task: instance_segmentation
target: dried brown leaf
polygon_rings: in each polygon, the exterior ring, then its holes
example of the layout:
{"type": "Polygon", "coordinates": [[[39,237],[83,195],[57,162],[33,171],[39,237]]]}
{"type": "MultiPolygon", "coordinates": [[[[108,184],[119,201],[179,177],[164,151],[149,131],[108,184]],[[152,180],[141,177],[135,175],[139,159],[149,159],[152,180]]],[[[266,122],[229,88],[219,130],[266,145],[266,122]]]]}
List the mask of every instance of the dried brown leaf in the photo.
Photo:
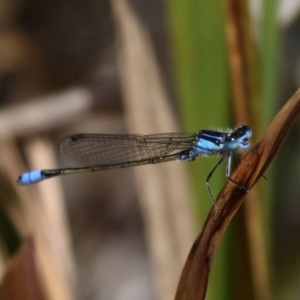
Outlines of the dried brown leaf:
{"type": "Polygon", "coordinates": [[[5,300],[15,299],[16,300],[20,299],[27,300],[42,300],[47,298],[43,290],[43,284],[42,286],[40,275],[38,271],[37,263],[35,253],[34,241],[32,237],[27,237],[29,238],[24,239],[24,244],[19,253],[11,263],[8,268],[6,272],[3,280],[0,287],[0,299],[5,300]]]}
{"type": "MultiPolygon", "coordinates": [[[[201,233],[197,238],[192,247],[182,272],[175,298],[177,300],[187,300],[204,299],[206,293],[210,269],[213,261],[214,256],[224,234],[226,228],[243,201],[246,192],[233,183],[228,182],[219,195],[217,200],[218,206],[218,211],[216,215],[214,206],[211,210],[207,218],[201,233]]],[[[250,191],[251,189],[268,168],[277,153],[293,123],[300,113],[300,88],[290,99],[277,115],[269,127],[265,135],[259,143],[251,149],[234,172],[232,178],[250,191]]]]}

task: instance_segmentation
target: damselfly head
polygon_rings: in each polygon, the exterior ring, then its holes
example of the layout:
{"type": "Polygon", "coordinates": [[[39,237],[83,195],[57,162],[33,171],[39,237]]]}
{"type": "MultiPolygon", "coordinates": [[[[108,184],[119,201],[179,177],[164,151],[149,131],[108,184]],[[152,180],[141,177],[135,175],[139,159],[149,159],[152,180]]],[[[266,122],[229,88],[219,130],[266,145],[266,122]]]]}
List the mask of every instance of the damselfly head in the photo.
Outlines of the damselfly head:
{"type": "Polygon", "coordinates": [[[250,144],[250,138],[252,135],[252,130],[249,126],[245,125],[243,125],[238,127],[232,132],[227,134],[224,140],[224,148],[231,149],[236,149],[238,148],[246,150],[249,148],[250,144]]]}

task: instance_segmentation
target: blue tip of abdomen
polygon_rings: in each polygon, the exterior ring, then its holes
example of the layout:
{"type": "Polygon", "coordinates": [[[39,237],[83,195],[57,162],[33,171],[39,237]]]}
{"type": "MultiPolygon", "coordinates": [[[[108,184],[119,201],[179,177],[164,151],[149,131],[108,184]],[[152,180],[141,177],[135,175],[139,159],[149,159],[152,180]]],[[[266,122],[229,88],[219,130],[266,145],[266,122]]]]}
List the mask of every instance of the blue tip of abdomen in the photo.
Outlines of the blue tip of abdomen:
{"type": "Polygon", "coordinates": [[[26,172],[19,176],[18,180],[18,184],[21,185],[27,185],[36,183],[43,180],[43,179],[47,179],[46,178],[43,174],[41,170],[36,170],[32,171],[26,172]]]}

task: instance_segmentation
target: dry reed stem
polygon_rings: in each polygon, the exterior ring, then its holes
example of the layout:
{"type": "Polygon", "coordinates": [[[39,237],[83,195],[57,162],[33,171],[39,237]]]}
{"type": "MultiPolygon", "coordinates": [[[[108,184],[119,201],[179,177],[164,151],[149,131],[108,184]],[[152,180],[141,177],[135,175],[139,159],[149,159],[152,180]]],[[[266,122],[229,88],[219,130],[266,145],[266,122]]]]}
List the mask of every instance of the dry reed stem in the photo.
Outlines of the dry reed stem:
{"type": "MultiPolygon", "coordinates": [[[[258,68],[258,60],[257,44],[255,43],[254,34],[252,29],[253,23],[250,16],[248,4],[244,1],[230,0],[224,0],[227,47],[228,47],[228,58],[231,77],[231,82],[232,100],[235,124],[251,124],[254,131],[258,132],[258,124],[261,124],[261,120],[262,116],[259,112],[260,98],[260,84],[258,68]]],[[[266,228],[263,224],[262,209],[263,206],[259,203],[258,191],[254,189],[243,207],[245,213],[243,222],[245,223],[246,229],[245,233],[249,249],[249,258],[243,257],[250,260],[250,271],[251,281],[253,285],[253,293],[255,299],[271,299],[271,290],[270,286],[271,276],[267,257],[267,243],[264,237],[266,228]]],[[[242,255],[247,256],[244,252],[242,255]]]]}
{"type": "MultiPolygon", "coordinates": [[[[144,221],[149,250],[154,268],[154,274],[160,299],[172,299],[174,294],[181,270],[188,252],[188,247],[194,238],[193,213],[190,201],[191,197],[185,164],[170,163],[151,166],[135,168],[137,183],[137,188],[144,221]]],[[[127,114],[129,131],[143,133],[154,133],[170,131],[178,131],[176,122],[169,97],[164,84],[160,67],[157,60],[154,47],[147,28],[134,10],[130,1],[114,0],[112,4],[118,39],[118,53],[125,108],[127,114]]]]}

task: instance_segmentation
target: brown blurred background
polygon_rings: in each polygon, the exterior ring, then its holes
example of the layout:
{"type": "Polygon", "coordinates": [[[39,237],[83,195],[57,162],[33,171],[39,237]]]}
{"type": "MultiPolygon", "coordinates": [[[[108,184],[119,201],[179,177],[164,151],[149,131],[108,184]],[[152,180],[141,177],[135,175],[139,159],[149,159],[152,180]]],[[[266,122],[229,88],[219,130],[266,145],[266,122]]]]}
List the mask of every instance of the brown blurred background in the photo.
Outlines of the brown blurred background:
{"type": "MultiPolygon", "coordinates": [[[[0,0],[0,196],[0,226],[1,236],[0,257],[1,299],[105,299],[128,300],[173,299],[182,267],[211,203],[204,184],[205,177],[215,164],[214,158],[206,165],[197,162],[192,170],[184,163],[172,163],[56,178],[33,186],[21,187],[16,184],[17,176],[26,170],[65,167],[72,165],[59,157],[59,144],[62,138],[72,133],[137,133],[142,134],[198,130],[203,127],[229,127],[248,120],[256,131],[253,143],[258,140],[277,111],[299,85],[299,6],[289,1],[278,5],[273,1],[250,2],[222,1],[213,4],[209,1],[174,2],[170,1],[102,0],[18,1],[0,0]],[[248,109],[245,118],[232,98],[236,97],[232,63],[234,52],[229,38],[230,16],[227,8],[238,3],[245,11],[234,11],[241,21],[240,36],[244,43],[240,50],[244,55],[243,77],[249,79],[245,102],[248,109]]],[[[254,208],[245,207],[236,220],[217,259],[207,299],[296,299],[300,298],[299,281],[299,192],[298,176],[299,125],[296,125],[267,180],[262,180],[253,200],[254,208]]],[[[223,169],[212,187],[216,194],[225,182],[223,169]]]]}

